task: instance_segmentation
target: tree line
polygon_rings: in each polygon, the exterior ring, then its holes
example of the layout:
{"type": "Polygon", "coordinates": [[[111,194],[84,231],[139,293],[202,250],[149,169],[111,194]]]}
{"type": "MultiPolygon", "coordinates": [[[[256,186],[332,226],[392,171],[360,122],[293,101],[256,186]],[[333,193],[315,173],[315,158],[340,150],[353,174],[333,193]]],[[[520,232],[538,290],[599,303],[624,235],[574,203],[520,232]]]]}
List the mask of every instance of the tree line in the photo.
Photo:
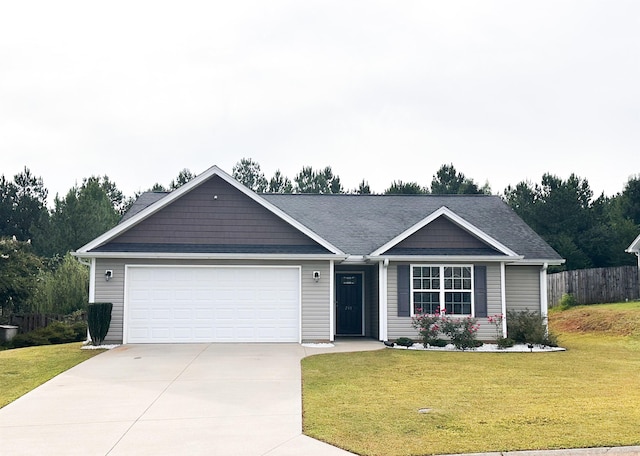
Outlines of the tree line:
{"type": "MultiPolygon", "coordinates": [[[[12,178],[0,175],[0,303],[5,307],[11,302],[31,302],[31,308],[50,309],[55,301],[67,299],[55,295],[55,287],[49,285],[55,280],[59,283],[69,277],[69,288],[88,281],[87,269],[67,255],[116,225],[139,194],[127,198],[107,176],[90,176],[75,185],[63,196],[55,195],[52,209],[47,206],[48,191],[42,180],[26,168],[12,178]],[[37,294],[34,283],[40,285],[37,294]]],[[[618,194],[609,197],[602,194],[595,198],[587,180],[573,174],[565,180],[546,172],[539,183],[524,181],[506,188],[500,196],[567,261],[562,270],[635,264],[635,258],[623,251],[640,232],[640,176],[631,176],[618,194]]],[[[233,168],[233,178],[256,192],[334,194],[338,193],[373,194],[365,178],[357,188],[345,189],[339,176],[328,166],[322,169],[305,166],[291,179],[277,170],[270,179],[265,176],[258,163],[250,158],[243,158],[233,168]]],[[[433,175],[429,185],[394,179],[382,193],[387,194],[492,194],[489,184],[480,185],[457,170],[453,164],[444,164],[433,175]]],[[[189,169],[183,169],[167,186],[156,183],[148,191],[172,191],[195,177],[189,169]]]]}

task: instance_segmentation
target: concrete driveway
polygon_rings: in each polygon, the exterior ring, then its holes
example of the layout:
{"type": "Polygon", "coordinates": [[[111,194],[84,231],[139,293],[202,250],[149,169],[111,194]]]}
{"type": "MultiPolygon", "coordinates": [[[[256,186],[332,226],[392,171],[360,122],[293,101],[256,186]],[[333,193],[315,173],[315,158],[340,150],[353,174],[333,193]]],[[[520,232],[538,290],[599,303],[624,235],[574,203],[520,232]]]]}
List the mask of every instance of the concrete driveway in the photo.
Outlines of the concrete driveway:
{"type": "Polygon", "coordinates": [[[297,344],[243,344],[125,345],[99,355],[67,371],[0,410],[0,453],[10,455],[213,455],[266,455],[270,456],[317,455],[337,456],[352,454],[302,435],[300,359],[308,355],[326,352],[372,350],[381,348],[379,341],[337,342],[334,348],[306,348],[297,344]]]}

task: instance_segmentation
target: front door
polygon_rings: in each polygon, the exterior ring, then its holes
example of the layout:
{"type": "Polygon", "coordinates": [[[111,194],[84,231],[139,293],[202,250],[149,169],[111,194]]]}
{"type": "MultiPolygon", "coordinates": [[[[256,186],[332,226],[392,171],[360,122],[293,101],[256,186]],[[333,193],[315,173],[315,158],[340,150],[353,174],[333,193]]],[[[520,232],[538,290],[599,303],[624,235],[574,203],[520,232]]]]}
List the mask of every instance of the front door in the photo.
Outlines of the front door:
{"type": "Polygon", "coordinates": [[[336,273],[336,335],[364,335],[363,328],[363,273],[336,273]]]}

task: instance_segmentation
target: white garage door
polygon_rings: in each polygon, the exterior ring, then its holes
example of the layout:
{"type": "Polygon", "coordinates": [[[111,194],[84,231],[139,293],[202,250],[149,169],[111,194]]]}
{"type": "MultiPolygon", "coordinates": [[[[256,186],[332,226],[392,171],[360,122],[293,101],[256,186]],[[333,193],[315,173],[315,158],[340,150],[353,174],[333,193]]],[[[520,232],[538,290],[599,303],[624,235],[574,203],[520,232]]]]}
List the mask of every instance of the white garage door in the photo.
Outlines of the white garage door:
{"type": "Polygon", "coordinates": [[[126,276],[125,315],[125,342],[132,343],[244,342],[300,342],[300,270],[296,267],[153,267],[128,266],[126,276]]]}

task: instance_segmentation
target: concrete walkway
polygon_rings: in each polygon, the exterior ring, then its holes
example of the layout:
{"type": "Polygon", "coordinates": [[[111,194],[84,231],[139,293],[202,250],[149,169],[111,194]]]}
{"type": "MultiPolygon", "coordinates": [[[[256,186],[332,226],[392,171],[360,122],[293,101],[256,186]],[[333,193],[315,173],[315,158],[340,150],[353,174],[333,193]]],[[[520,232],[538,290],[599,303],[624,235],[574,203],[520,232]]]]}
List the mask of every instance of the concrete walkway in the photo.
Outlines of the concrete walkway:
{"type": "MultiPolygon", "coordinates": [[[[99,355],[65,372],[0,410],[0,455],[127,455],[344,456],[350,453],[302,435],[300,359],[316,353],[381,349],[381,343],[370,341],[344,341],[331,348],[308,348],[295,344],[244,344],[126,345],[99,355]]],[[[640,455],[640,447],[540,452],[522,452],[502,453],[511,456],[545,456],[640,455]]]]}

